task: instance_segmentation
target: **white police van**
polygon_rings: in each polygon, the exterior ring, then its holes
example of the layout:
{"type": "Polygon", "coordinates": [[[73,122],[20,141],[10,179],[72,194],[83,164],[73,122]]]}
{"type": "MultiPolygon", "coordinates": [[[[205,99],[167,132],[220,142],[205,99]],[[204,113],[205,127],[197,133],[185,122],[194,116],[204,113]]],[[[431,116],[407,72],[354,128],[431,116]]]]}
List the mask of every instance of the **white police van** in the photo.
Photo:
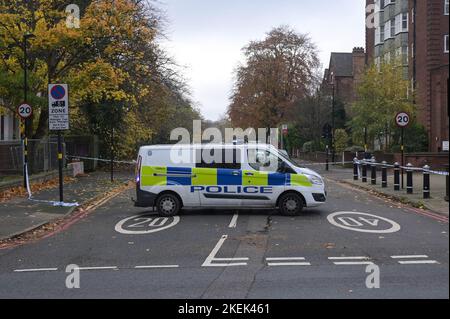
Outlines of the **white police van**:
{"type": "Polygon", "coordinates": [[[321,176],[309,169],[299,167],[284,154],[271,145],[261,144],[244,144],[240,145],[228,144],[205,144],[201,145],[171,145],[145,146],[140,148],[137,161],[136,174],[137,197],[135,201],[135,207],[155,207],[161,216],[172,216],[178,214],[181,208],[228,208],[237,209],[260,208],[278,208],[282,214],[291,216],[299,214],[304,207],[314,207],[323,204],[326,200],[325,184],[321,176]]]}

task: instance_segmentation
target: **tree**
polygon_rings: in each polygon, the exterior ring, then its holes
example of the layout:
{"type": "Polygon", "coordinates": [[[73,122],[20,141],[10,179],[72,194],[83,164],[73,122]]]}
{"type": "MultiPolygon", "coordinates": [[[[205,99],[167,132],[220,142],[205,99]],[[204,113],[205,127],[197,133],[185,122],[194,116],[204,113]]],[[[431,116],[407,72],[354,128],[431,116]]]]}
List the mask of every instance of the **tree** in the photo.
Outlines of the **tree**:
{"type": "Polygon", "coordinates": [[[349,136],[345,130],[346,129],[336,129],[334,135],[335,133],[335,150],[337,153],[341,153],[344,152],[348,145],[349,136]]]}
{"type": "Polygon", "coordinates": [[[0,0],[0,94],[2,107],[14,112],[15,108],[22,101],[24,58],[22,37],[26,33],[32,33],[35,37],[29,40],[28,50],[29,62],[29,101],[35,107],[34,117],[26,135],[41,138],[47,134],[48,121],[47,90],[48,83],[69,83],[70,89],[71,133],[98,134],[104,145],[108,144],[112,117],[118,132],[118,140],[128,141],[133,144],[118,143],[130,153],[141,142],[149,142],[152,137],[170,129],[180,119],[187,120],[200,115],[191,105],[184,79],[177,73],[175,62],[158,46],[157,39],[162,33],[164,18],[152,1],[136,0],[85,0],[73,1],[81,7],[80,28],[68,28],[66,24],[66,11],[67,1],[54,0],[25,1],[21,0],[0,0]]]}
{"type": "Polygon", "coordinates": [[[264,40],[250,42],[243,50],[246,60],[245,65],[238,66],[235,72],[235,82],[228,113],[233,125],[242,127],[265,128],[271,128],[278,127],[283,120],[287,120],[289,111],[293,106],[312,92],[316,71],[319,66],[319,61],[316,47],[307,35],[297,33],[287,25],[273,29],[269,32],[264,40]]]}
{"type": "Polygon", "coordinates": [[[368,141],[372,143],[377,139],[380,143],[385,145],[385,150],[389,149],[395,142],[391,137],[396,126],[395,121],[395,115],[401,111],[409,112],[413,117],[415,113],[416,108],[413,102],[413,96],[409,92],[409,81],[403,78],[402,67],[396,62],[391,63],[382,63],[379,67],[373,65],[367,69],[362,81],[357,89],[359,98],[352,106],[353,117],[349,124],[353,135],[353,142],[364,145],[364,130],[367,129],[367,133],[368,141]]]}

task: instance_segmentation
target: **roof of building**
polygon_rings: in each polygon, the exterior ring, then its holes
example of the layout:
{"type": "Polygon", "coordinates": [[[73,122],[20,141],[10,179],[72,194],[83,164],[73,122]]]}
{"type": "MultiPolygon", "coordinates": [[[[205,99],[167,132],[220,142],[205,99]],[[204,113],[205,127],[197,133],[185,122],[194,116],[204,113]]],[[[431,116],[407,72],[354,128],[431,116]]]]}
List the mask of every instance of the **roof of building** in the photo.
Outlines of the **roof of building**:
{"type": "Polygon", "coordinates": [[[334,76],[342,77],[345,76],[352,76],[353,74],[353,54],[351,53],[340,53],[334,52],[332,53],[331,54],[330,65],[329,69],[334,71],[334,76]]]}

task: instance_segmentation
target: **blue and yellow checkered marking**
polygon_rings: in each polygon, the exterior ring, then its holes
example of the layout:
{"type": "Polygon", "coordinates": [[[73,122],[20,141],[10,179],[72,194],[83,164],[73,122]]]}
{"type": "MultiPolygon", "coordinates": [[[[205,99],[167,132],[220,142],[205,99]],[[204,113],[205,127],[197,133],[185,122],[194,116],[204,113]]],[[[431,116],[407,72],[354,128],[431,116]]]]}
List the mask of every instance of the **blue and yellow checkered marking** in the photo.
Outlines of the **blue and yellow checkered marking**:
{"type": "Polygon", "coordinates": [[[201,168],[160,167],[159,167],[143,166],[141,174],[141,185],[144,186],[294,186],[311,187],[312,185],[306,176],[295,174],[286,174],[262,172],[246,170],[217,169],[201,168]]]}

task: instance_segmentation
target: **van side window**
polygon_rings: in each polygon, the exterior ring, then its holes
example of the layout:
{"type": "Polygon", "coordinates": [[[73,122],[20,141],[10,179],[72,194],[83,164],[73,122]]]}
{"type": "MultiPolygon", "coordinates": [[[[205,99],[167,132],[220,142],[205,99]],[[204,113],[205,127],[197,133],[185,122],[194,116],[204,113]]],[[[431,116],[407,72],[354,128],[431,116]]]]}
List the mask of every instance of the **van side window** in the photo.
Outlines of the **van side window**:
{"type": "Polygon", "coordinates": [[[260,149],[248,149],[248,154],[247,152],[249,164],[251,168],[257,171],[265,172],[269,172],[288,173],[295,174],[295,171],[286,164],[281,158],[274,154],[269,151],[260,149]]]}
{"type": "Polygon", "coordinates": [[[196,168],[203,168],[224,169],[241,170],[241,150],[239,149],[208,148],[196,149],[196,168]]]}

